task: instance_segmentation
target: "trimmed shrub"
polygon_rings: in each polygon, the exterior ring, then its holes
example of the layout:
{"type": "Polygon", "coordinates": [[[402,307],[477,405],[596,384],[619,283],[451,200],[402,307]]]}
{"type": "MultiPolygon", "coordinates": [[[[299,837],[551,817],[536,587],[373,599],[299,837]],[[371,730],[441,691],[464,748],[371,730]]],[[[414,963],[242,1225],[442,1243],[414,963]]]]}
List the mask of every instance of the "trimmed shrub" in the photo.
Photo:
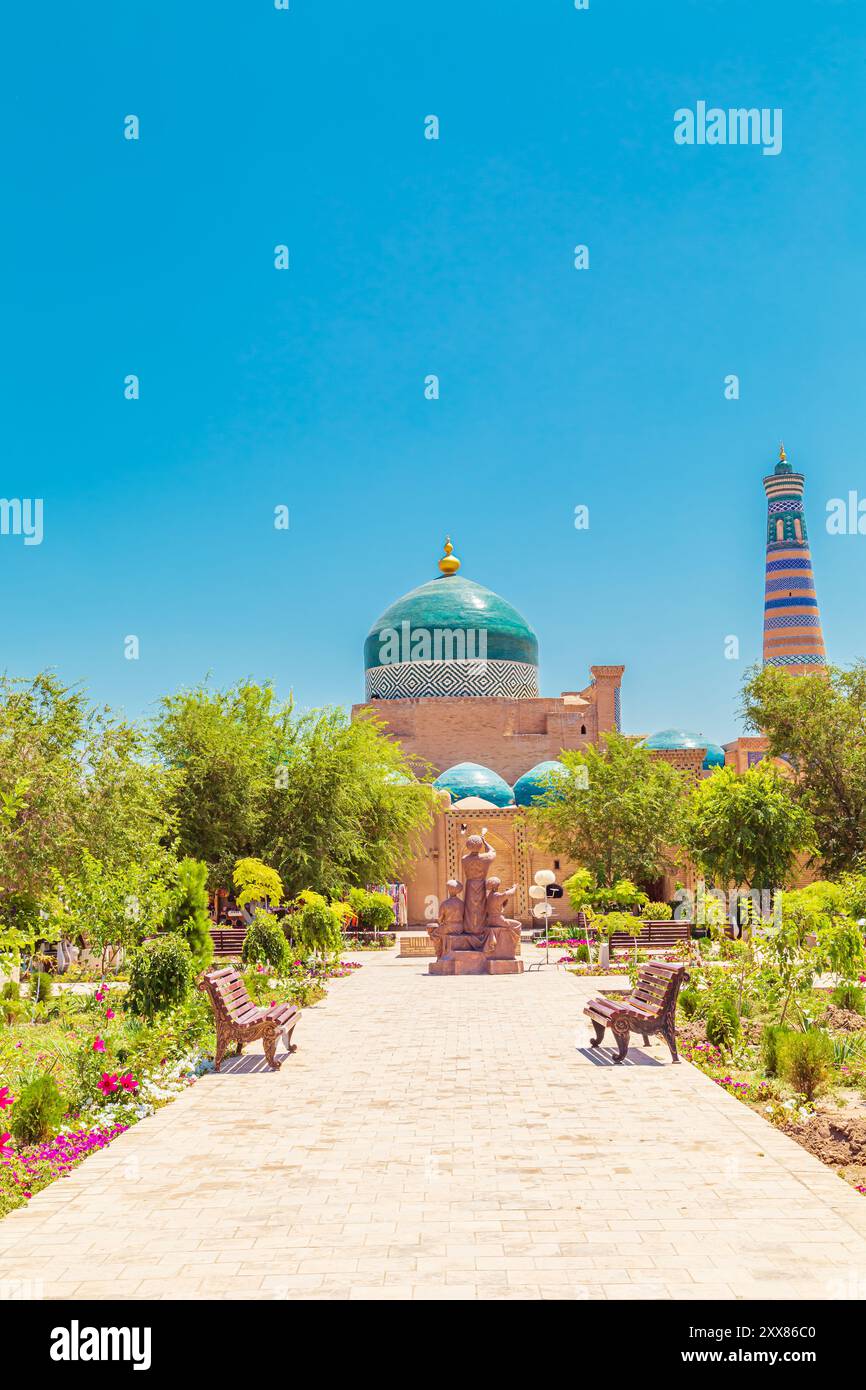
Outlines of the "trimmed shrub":
{"type": "Polygon", "coordinates": [[[642,906],[640,910],[641,919],[653,921],[671,920],[673,916],[673,909],[669,903],[665,902],[656,902],[650,901],[642,906]]]}
{"type": "Polygon", "coordinates": [[[572,948],[571,953],[572,959],[576,962],[589,962],[589,949],[587,945],[578,945],[572,948]]]}
{"type": "Polygon", "coordinates": [[[394,929],[394,908],[391,898],[385,894],[372,892],[359,888],[351,888],[348,895],[348,902],[353,914],[357,917],[357,931],[362,932],[382,932],[394,929]]]}
{"type": "Polygon", "coordinates": [[[318,955],[323,959],[338,955],[343,947],[343,932],[345,905],[330,903],[322,896],[310,890],[304,890],[297,899],[299,909],[291,918],[291,931],[293,940],[304,955],[318,955]]]}
{"type": "Polygon", "coordinates": [[[835,987],[831,994],[831,1002],[838,1007],[862,1015],[866,1014],[866,992],[862,987],[851,982],[846,982],[835,987]]]}
{"type": "Polygon", "coordinates": [[[35,1079],[26,1085],[18,1096],[9,1121],[12,1134],[20,1141],[27,1144],[37,1143],[53,1136],[61,1125],[67,1106],[54,1079],[46,1074],[35,1079]]]}
{"type": "Polygon", "coordinates": [[[811,1101],[828,1080],[833,1057],[832,1040],[828,1034],[816,1029],[811,1029],[804,1033],[791,1032],[777,1040],[778,1069],[781,1076],[794,1090],[811,1101]]]}
{"type": "Polygon", "coordinates": [[[136,953],[131,965],[129,987],[125,1001],[131,1013],[147,1019],[182,1004],[188,997],[193,986],[194,968],[190,947],[183,938],[172,933],[144,942],[136,953]]]}
{"type": "Polygon", "coordinates": [[[247,929],[242,949],[242,960],[245,965],[261,963],[270,966],[277,974],[286,967],[288,959],[288,948],[285,934],[277,918],[264,910],[259,910],[254,915],[253,920],[247,929]]]}
{"type": "Polygon", "coordinates": [[[740,1021],[734,1001],[728,998],[716,998],[711,1000],[708,1006],[706,1020],[706,1034],[708,1042],[722,1049],[731,1049],[740,1033],[740,1021]]]}

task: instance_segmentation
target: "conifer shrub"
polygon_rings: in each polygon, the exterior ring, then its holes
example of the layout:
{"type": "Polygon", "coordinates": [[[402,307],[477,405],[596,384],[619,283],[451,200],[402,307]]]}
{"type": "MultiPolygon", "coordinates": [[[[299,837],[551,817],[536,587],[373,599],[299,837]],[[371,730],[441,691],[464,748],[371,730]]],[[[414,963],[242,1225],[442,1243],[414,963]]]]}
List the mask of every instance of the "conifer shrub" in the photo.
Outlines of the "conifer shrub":
{"type": "Polygon", "coordinates": [[[740,1021],[734,1000],[724,997],[718,997],[711,1000],[707,1009],[706,1024],[706,1035],[709,1042],[723,1050],[731,1050],[740,1032],[740,1021]]]}
{"type": "Polygon", "coordinates": [[[208,870],[206,862],[184,857],[178,865],[177,880],[165,918],[165,925],[168,930],[177,933],[187,941],[191,951],[195,968],[199,972],[205,971],[213,959],[214,949],[210,929],[211,923],[208,911],[207,876],[208,870]]]}
{"type": "Polygon", "coordinates": [[[798,1093],[811,1102],[827,1082],[833,1058],[832,1040],[828,1034],[815,1028],[802,1033],[791,1032],[777,1041],[778,1066],[781,1077],[798,1093]]]}
{"type": "Polygon", "coordinates": [[[851,982],[844,982],[834,988],[831,994],[831,1002],[838,1007],[862,1015],[866,1014],[866,991],[860,986],[851,982]]]}
{"type": "Polygon", "coordinates": [[[32,1080],[23,1088],[14,1105],[9,1122],[12,1134],[24,1144],[38,1143],[54,1135],[60,1126],[67,1109],[67,1105],[54,1079],[46,1074],[32,1080]]]}
{"type": "Polygon", "coordinates": [[[763,1068],[768,1077],[777,1077],[779,1073],[779,1044],[782,1039],[794,1031],[780,1024],[770,1024],[765,1026],[761,1034],[761,1052],[763,1068]]]}

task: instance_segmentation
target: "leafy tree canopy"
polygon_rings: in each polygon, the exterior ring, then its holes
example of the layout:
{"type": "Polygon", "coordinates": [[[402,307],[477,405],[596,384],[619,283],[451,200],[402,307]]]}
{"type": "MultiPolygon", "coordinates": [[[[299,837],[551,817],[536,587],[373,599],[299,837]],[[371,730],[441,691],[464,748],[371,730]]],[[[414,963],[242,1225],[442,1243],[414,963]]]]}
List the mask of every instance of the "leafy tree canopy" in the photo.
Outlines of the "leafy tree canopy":
{"type": "Polygon", "coordinates": [[[77,883],[94,874],[84,861],[87,854],[109,876],[134,879],[138,868],[147,878],[156,860],[166,860],[163,846],[171,839],[170,774],[146,761],[146,744],[141,732],[104,710],[90,705],[82,692],[67,687],[52,673],[43,673],[31,680],[0,677],[0,921],[14,952],[36,933],[51,937],[68,926],[71,893],[77,883]]]}
{"type": "Polygon", "coordinates": [[[723,887],[733,884],[765,889],[782,888],[788,883],[795,855],[814,850],[814,827],[808,811],[798,801],[789,783],[771,763],[765,761],[741,774],[730,766],[717,768],[712,775],[698,783],[689,799],[684,825],[683,843],[697,866],[713,882],[723,887]]]}
{"type": "Polygon", "coordinates": [[[795,772],[794,794],[813,819],[819,853],[827,871],[832,874],[863,867],[866,848],[866,663],[860,662],[848,671],[830,667],[826,674],[796,677],[771,666],[751,673],[743,691],[743,711],[750,728],[767,735],[770,755],[789,758],[795,772]]]}
{"type": "Polygon", "coordinates": [[[153,741],[161,759],[176,777],[172,802],[182,852],[208,862],[211,887],[227,885],[237,858],[256,858],[276,869],[290,897],[309,887],[329,898],[342,896],[349,887],[391,880],[412,853],[419,830],[431,821],[431,793],[417,781],[401,748],[386,736],[382,722],[371,717],[352,722],[342,709],[324,709],[296,715],[290,703],[279,704],[271,687],[246,682],[222,693],[203,687],[165,698],[156,722],[153,741]]]}
{"type": "Polygon", "coordinates": [[[560,755],[564,771],[556,774],[555,781],[530,813],[536,837],[545,848],[570,858],[591,872],[597,886],[612,887],[620,879],[653,880],[669,867],[671,850],[678,842],[686,785],[683,775],[662,760],[653,759],[650,752],[621,734],[607,733],[604,745],[587,747],[583,752],[565,751],[560,755]]]}

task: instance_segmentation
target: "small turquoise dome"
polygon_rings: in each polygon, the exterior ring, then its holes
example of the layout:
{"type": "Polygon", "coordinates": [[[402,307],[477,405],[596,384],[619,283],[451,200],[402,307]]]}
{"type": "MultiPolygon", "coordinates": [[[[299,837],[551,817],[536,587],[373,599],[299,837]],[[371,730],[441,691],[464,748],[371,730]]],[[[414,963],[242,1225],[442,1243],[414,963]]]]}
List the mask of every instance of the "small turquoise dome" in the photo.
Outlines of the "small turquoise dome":
{"type": "Polygon", "coordinates": [[[722,747],[708,740],[704,736],[677,729],[668,729],[657,732],[643,741],[641,746],[651,749],[662,750],[671,750],[705,748],[706,754],[702,764],[703,770],[725,765],[725,755],[722,747]]]}
{"type": "Polygon", "coordinates": [[[483,799],[501,807],[514,804],[514,796],[511,788],[506,781],[491,769],[472,762],[464,762],[443,771],[435,780],[433,784],[434,788],[448,790],[455,802],[467,797],[472,796],[483,799]]]}
{"type": "Polygon", "coordinates": [[[522,775],[513,786],[514,800],[518,806],[527,806],[539,799],[551,790],[550,786],[545,783],[550,774],[557,772],[563,772],[563,764],[557,760],[547,760],[541,762],[522,775]]]}

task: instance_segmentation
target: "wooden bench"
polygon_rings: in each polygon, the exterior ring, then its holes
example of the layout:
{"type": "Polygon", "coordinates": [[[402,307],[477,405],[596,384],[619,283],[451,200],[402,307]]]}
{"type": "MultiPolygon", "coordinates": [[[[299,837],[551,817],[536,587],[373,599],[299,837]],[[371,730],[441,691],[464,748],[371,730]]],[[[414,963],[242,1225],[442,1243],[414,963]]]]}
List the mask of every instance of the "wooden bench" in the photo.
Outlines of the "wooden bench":
{"type": "Polygon", "coordinates": [[[611,954],[618,949],[634,949],[635,945],[640,949],[658,950],[674,948],[682,942],[688,942],[690,938],[690,924],[686,922],[660,921],[649,921],[644,923],[643,930],[635,936],[627,933],[614,933],[610,939],[611,954]]]}
{"type": "Polygon", "coordinates": [[[600,1047],[607,1027],[611,1028],[618,1045],[618,1054],[613,1061],[620,1064],[627,1055],[630,1032],[640,1033],[646,1046],[651,1033],[662,1033],[669,1047],[673,1063],[678,1063],[675,1022],[677,998],[681,985],[690,979],[683,965],[653,962],[641,968],[635,988],[629,998],[623,1001],[616,1001],[603,997],[592,998],[583,1011],[592,1021],[595,1032],[591,1047],[600,1047]]]}
{"type": "Polygon", "coordinates": [[[287,1003],[271,1005],[268,1009],[254,1005],[241,977],[235,969],[228,967],[206,972],[198,982],[198,988],[209,995],[216,1022],[215,1070],[219,1073],[222,1061],[230,1045],[235,1042],[238,1056],[246,1043],[262,1038],[266,1060],[271,1068],[279,1069],[281,1062],[276,1059],[276,1042],[282,1034],[289,1054],[297,1050],[291,1041],[293,1031],[300,1017],[300,1010],[294,1005],[287,1003]]]}
{"type": "Polygon", "coordinates": [[[241,955],[244,940],[246,933],[246,926],[239,927],[212,927],[210,932],[214,945],[215,954],[220,957],[232,957],[241,955]]]}

